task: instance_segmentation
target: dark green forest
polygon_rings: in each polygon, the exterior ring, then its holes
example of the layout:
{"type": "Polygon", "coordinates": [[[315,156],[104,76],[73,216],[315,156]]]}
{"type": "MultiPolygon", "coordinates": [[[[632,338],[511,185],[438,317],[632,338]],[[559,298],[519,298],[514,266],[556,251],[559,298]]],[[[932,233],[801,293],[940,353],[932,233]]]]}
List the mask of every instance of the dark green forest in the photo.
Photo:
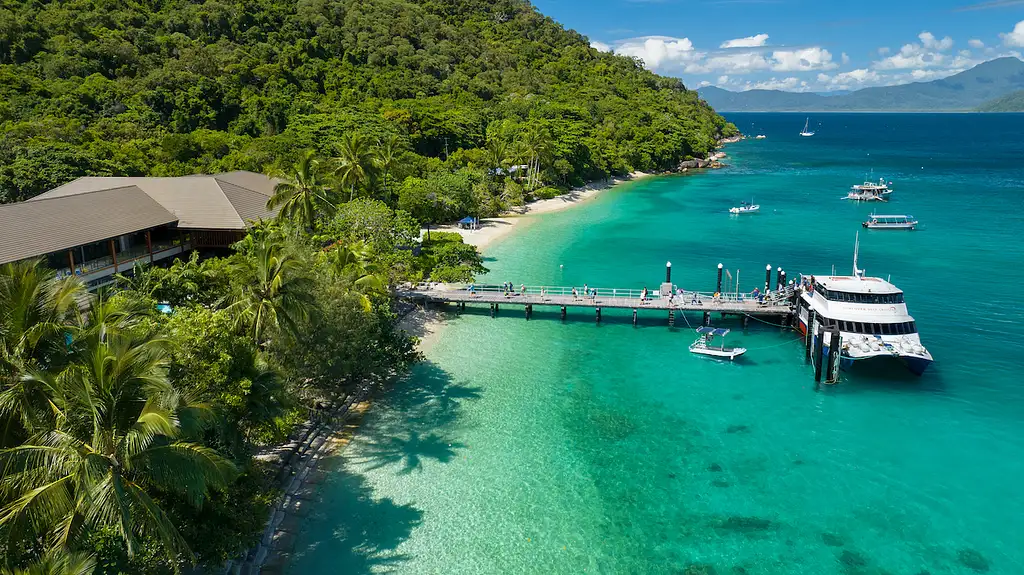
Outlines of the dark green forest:
{"type": "Polygon", "coordinates": [[[592,50],[585,37],[563,28],[522,0],[363,0],[102,2],[97,0],[55,2],[0,0],[0,201],[19,201],[83,175],[179,175],[243,169],[264,172],[296,162],[307,149],[324,158],[335,158],[345,137],[354,137],[368,145],[391,140],[398,158],[389,174],[382,178],[379,169],[358,180],[354,194],[390,199],[407,182],[409,195],[428,189],[480,184],[488,173],[525,165],[529,174],[513,184],[489,182],[462,211],[487,215],[507,203],[632,170],[668,170],[687,157],[704,157],[721,135],[735,130],[678,80],[646,72],[639,61],[592,50]]]}

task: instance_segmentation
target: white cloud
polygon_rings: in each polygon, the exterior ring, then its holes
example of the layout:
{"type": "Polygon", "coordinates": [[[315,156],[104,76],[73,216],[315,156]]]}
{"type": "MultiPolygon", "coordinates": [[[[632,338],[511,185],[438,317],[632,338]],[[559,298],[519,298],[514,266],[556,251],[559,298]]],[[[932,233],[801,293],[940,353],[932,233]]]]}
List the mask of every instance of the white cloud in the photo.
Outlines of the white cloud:
{"type": "Polygon", "coordinates": [[[702,67],[708,71],[713,71],[726,72],[736,74],[742,74],[760,70],[766,70],[771,68],[771,63],[765,56],[758,52],[737,52],[739,53],[718,54],[707,58],[702,67]]]}
{"type": "Polygon", "coordinates": [[[985,47],[985,46],[984,42],[978,39],[972,39],[968,41],[969,46],[976,49],[980,49],[985,47]]]}
{"type": "Polygon", "coordinates": [[[788,77],[781,79],[777,79],[773,77],[769,79],[755,83],[747,82],[744,87],[744,90],[760,89],[765,90],[805,91],[809,88],[807,82],[795,77],[788,77]]]}
{"type": "Polygon", "coordinates": [[[910,43],[903,45],[898,53],[873,63],[874,69],[885,70],[916,69],[945,66],[949,62],[948,55],[944,53],[951,49],[954,41],[948,36],[938,40],[932,33],[926,31],[917,36],[922,43],[910,43]]]}
{"type": "Polygon", "coordinates": [[[691,41],[687,38],[677,38],[662,36],[648,36],[621,41],[613,50],[618,54],[640,58],[650,70],[697,72],[703,71],[697,64],[706,54],[696,51],[691,41]]]}
{"type": "Polygon", "coordinates": [[[601,52],[611,52],[612,50],[611,46],[602,42],[596,41],[592,41],[590,44],[591,47],[601,52]]]}
{"type": "Polygon", "coordinates": [[[819,74],[817,78],[819,83],[828,89],[845,89],[858,88],[866,86],[875,85],[883,82],[884,77],[876,71],[864,68],[836,74],[833,77],[826,74],[819,74]]]}
{"type": "Polygon", "coordinates": [[[765,46],[769,37],[768,34],[758,34],[753,36],[730,40],[722,43],[719,47],[724,49],[729,48],[741,48],[760,47],[765,46]]]}
{"type": "Polygon", "coordinates": [[[822,69],[831,69],[838,66],[832,60],[832,56],[829,51],[819,47],[812,47],[793,51],[781,50],[772,52],[772,64],[771,69],[775,71],[806,71],[822,69]]]}
{"type": "Polygon", "coordinates": [[[844,65],[849,63],[850,59],[846,52],[842,52],[841,55],[841,60],[844,65]]]}
{"type": "Polygon", "coordinates": [[[888,47],[883,46],[883,47],[878,48],[878,54],[883,56],[890,53],[890,48],[888,47]]]}
{"type": "Polygon", "coordinates": [[[710,81],[704,80],[700,82],[699,81],[698,87],[706,87],[712,85],[712,84],[710,81]]]}
{"type": "Polygon", "coordinates": [[[728,84],[729,80],[730,79],[728,75],[722,75],[718,78],[717,82],[719,85],[723,85],[728,84]]]}
{"type": "Polygon", "coordinates": [[[939,40],[930,32],[924,31],[918,37],[921,41],[924,48],[932,50],[945,51],[950,49],[953,45],[953,41],[951,37],[947,36],[939,40]]]}
{"type": "Polygon", "coordinates": [[[1010,33],[1001,33],[1000,35],[1005,45],[1013,47],[1024,47],[1024,19],[1016,24],[1010,33]]]}

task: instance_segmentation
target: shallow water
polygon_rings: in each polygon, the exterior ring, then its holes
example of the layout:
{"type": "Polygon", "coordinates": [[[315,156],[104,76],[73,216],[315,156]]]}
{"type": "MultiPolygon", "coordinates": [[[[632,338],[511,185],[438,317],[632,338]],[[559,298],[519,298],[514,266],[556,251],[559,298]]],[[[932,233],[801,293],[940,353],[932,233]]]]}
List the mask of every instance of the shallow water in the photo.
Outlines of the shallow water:
{"type": "Polygon", "coordinates": [[[783,266],[790,275],[850,270],[854,235],[873,207],[838,200],[870,171],[894,182],[895,198],[880,211],[915,214],[924,225],[918,232],[862,232],[859,266],[900,286],[936,364],[920,379],[900,369],[855,369],[837,387],[816,391],[797,336],[766,324],[715,323],[735,330],[728,342],[751,349],[741,362],[723,363],[686,353],[693,336],[681,320],[670,330],[660,312],[641,312],[641,326],[633,328],[628,313],[606,313],[600,325],[583,309],[559,322],[556,311],[538,311],[526,322],[520,309],[503,309],[494,320],[484,307],[454,316],[423,365],[376,404],[323,488],[324,501],[306,524],[291,565],[293,573],[668,573],[931,574],[1024,573],[1024,499],[1018,493],[1024,474],[1024,392],[1018,384],[1024,361],[1020,284],[1024,284],[1024,139],[1024,116],[822,114],[815,138],[797,137],[805,116],[785,114],[731,114],[740,129],[764,132],[769,138],[728,146],[730,168],[709,173],[654,178],[623,185],[576,209],[545,215],[487,252],[490,282],[656,288],[670,259],[675,283],[690,289],[713,289],[716,265],[721,261],[745,292],[764,283],[764,265],[783,266]],[[750,198],[763,206],[759,215],[731,217],[728,208],[750,198]]]}

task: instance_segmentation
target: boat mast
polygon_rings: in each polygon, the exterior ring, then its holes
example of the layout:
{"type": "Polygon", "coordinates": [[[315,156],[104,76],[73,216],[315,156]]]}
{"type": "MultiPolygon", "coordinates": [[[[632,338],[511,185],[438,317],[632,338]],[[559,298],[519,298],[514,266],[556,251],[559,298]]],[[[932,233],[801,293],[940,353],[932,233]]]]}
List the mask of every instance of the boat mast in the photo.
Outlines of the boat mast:
{"type": "Polygon", "coordinates": [[[858,269],[857,260],[858,262],[859,242],[859,232],[857,232],[855,240],[855,249],[853,259],[853,273],[855,278],[861,279],[864,273],[864,270],[858,269]]]}

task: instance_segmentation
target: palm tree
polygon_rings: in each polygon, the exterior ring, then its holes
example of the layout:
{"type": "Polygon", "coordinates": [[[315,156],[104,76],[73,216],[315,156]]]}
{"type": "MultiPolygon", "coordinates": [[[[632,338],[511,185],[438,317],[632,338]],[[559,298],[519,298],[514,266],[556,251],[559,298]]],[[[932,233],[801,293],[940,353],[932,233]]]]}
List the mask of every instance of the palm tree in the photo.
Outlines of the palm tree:
{"type": "Polygon", "coordinates": [[[386,137],[379,140],[374,151],[374,165],[381,171],[385,196],[388,201],[393,205],[395,198],[393,198],[388,185],[388,178],[392,169],[397,162],[402,152],[401,141],[395,134],[390,134],[386,137]]]}
{"type": "Polygon", "coordinates": [[[279,209],[278,220],[290,220],[297,223],[304,229],[312,229],[319,215],[331,216],[337,209],[337,199],[331,188],[323,184],[320,178],[320,165],[313,151],[309,151],[287,171],[273,170],[270,175],[280,180],[274,189],[274,193],[267,203],[267,210],[279,209]]]}
{"type": "Polygon", "coordinates": [[[18,530],[28,529],[45,538],[48,547],[67,548],[82,544],[82,536],[97,529],[111,529],[122,538],[130,555],[136,553],[142,538],[157,539],[170,559],[192,556],[186,543],[153,495],[157,490],[179,494],[198,507],[210,490],[224,488],[236,473],[234,467],[212,449],[183,440],[188,434],[198,432],[202,409],[189,404],[171,385],[166,374],[168,354],[165,341],[134,328],[140,319],[134,309],[119,309],[115,303],[101,300],[92,306],[73,346],[71,362],[59,369],[29,371],[24,377],[43,390],[53,415],[53,427],[36,431],[19,446],[0,451],[0,466],[4,471],[4,485],[13,496],[0,511],[0,527],[18,530]]]}
{"type": "Polygon", "coordinates": [[[365,181],[368,175],[368,169],[372,162],[369,150],[362,136],[357,133],[350,133],[342,138],[339,147],[339,154],[334,160],[337,166],[335,173],[338,177],[341,185],[349,188],[350,194],[349,202],[354,199],[356,188],[365,181]]]}
{"type": "Polygon", "coordinates": [[[257,346],[264,344],[268,329],[282,327],[296,330],[298,321],[306,317],[312,305],[312,280],[306,272],[307,266],[297,255],[286,249],[278,235],[268,233],[252,240],[252,247],[240,259],[233,271],[239,289],[234,301],[228,308],[234,315],[239,326],[245,326],[257,346]]]}
{"type": "Polygon", "coordinates": [[[509,147],[506,141],[500,137],[494,137],[489,140],[487,144],[487,158],[490,165],[494,171],[494,175],[498,175],[509,155],[509,147]]]}
{"type": "Polygon", "coordinates": [[[532,126],[524,133],[522,142],[528,151],[529,159],[529,175],[527,185],[527,189],[531,190],[539,184],[539,176],[541,160],[547,155],[549,144],[549,136],[543,129],[536,126],[532,126]]]}
{"type": "Polygon", "coordinates": [[[0,569],[0,574],[5,575],[90,575],[94,572],[96,561],[94,557],[86,553],[76,552],[68,552],[66,549],[50,549],[40,560],[24,568],[6,569],[0,569]]]}
{"type": "Polygon", "coordinates": [[[351,285],[361,297],[363,308],[368,311],[372,305],[366,294],[378,293],[385,290],[385,283],[381,278],[382,268],[370,261],[370,250],[364,243],[358,243],[344,245],[340,243],[325,253],[326,258],[335,277],[351,285]]]}
{"type": "Polygon", "coordinates": [[[22,381],[28,371],[38,368],[46,359],[59,363],[66,352],[67,326],[73,324],[79,314],[79,302],[87,297],[83,283],[76,276],[58,280],[37,260],[4,264],[0,269],[0,426],[0,446],[9,444],[14,435],[30,432],[45,421],[47,414],[46,402],[33,387],[22,381]]]}

